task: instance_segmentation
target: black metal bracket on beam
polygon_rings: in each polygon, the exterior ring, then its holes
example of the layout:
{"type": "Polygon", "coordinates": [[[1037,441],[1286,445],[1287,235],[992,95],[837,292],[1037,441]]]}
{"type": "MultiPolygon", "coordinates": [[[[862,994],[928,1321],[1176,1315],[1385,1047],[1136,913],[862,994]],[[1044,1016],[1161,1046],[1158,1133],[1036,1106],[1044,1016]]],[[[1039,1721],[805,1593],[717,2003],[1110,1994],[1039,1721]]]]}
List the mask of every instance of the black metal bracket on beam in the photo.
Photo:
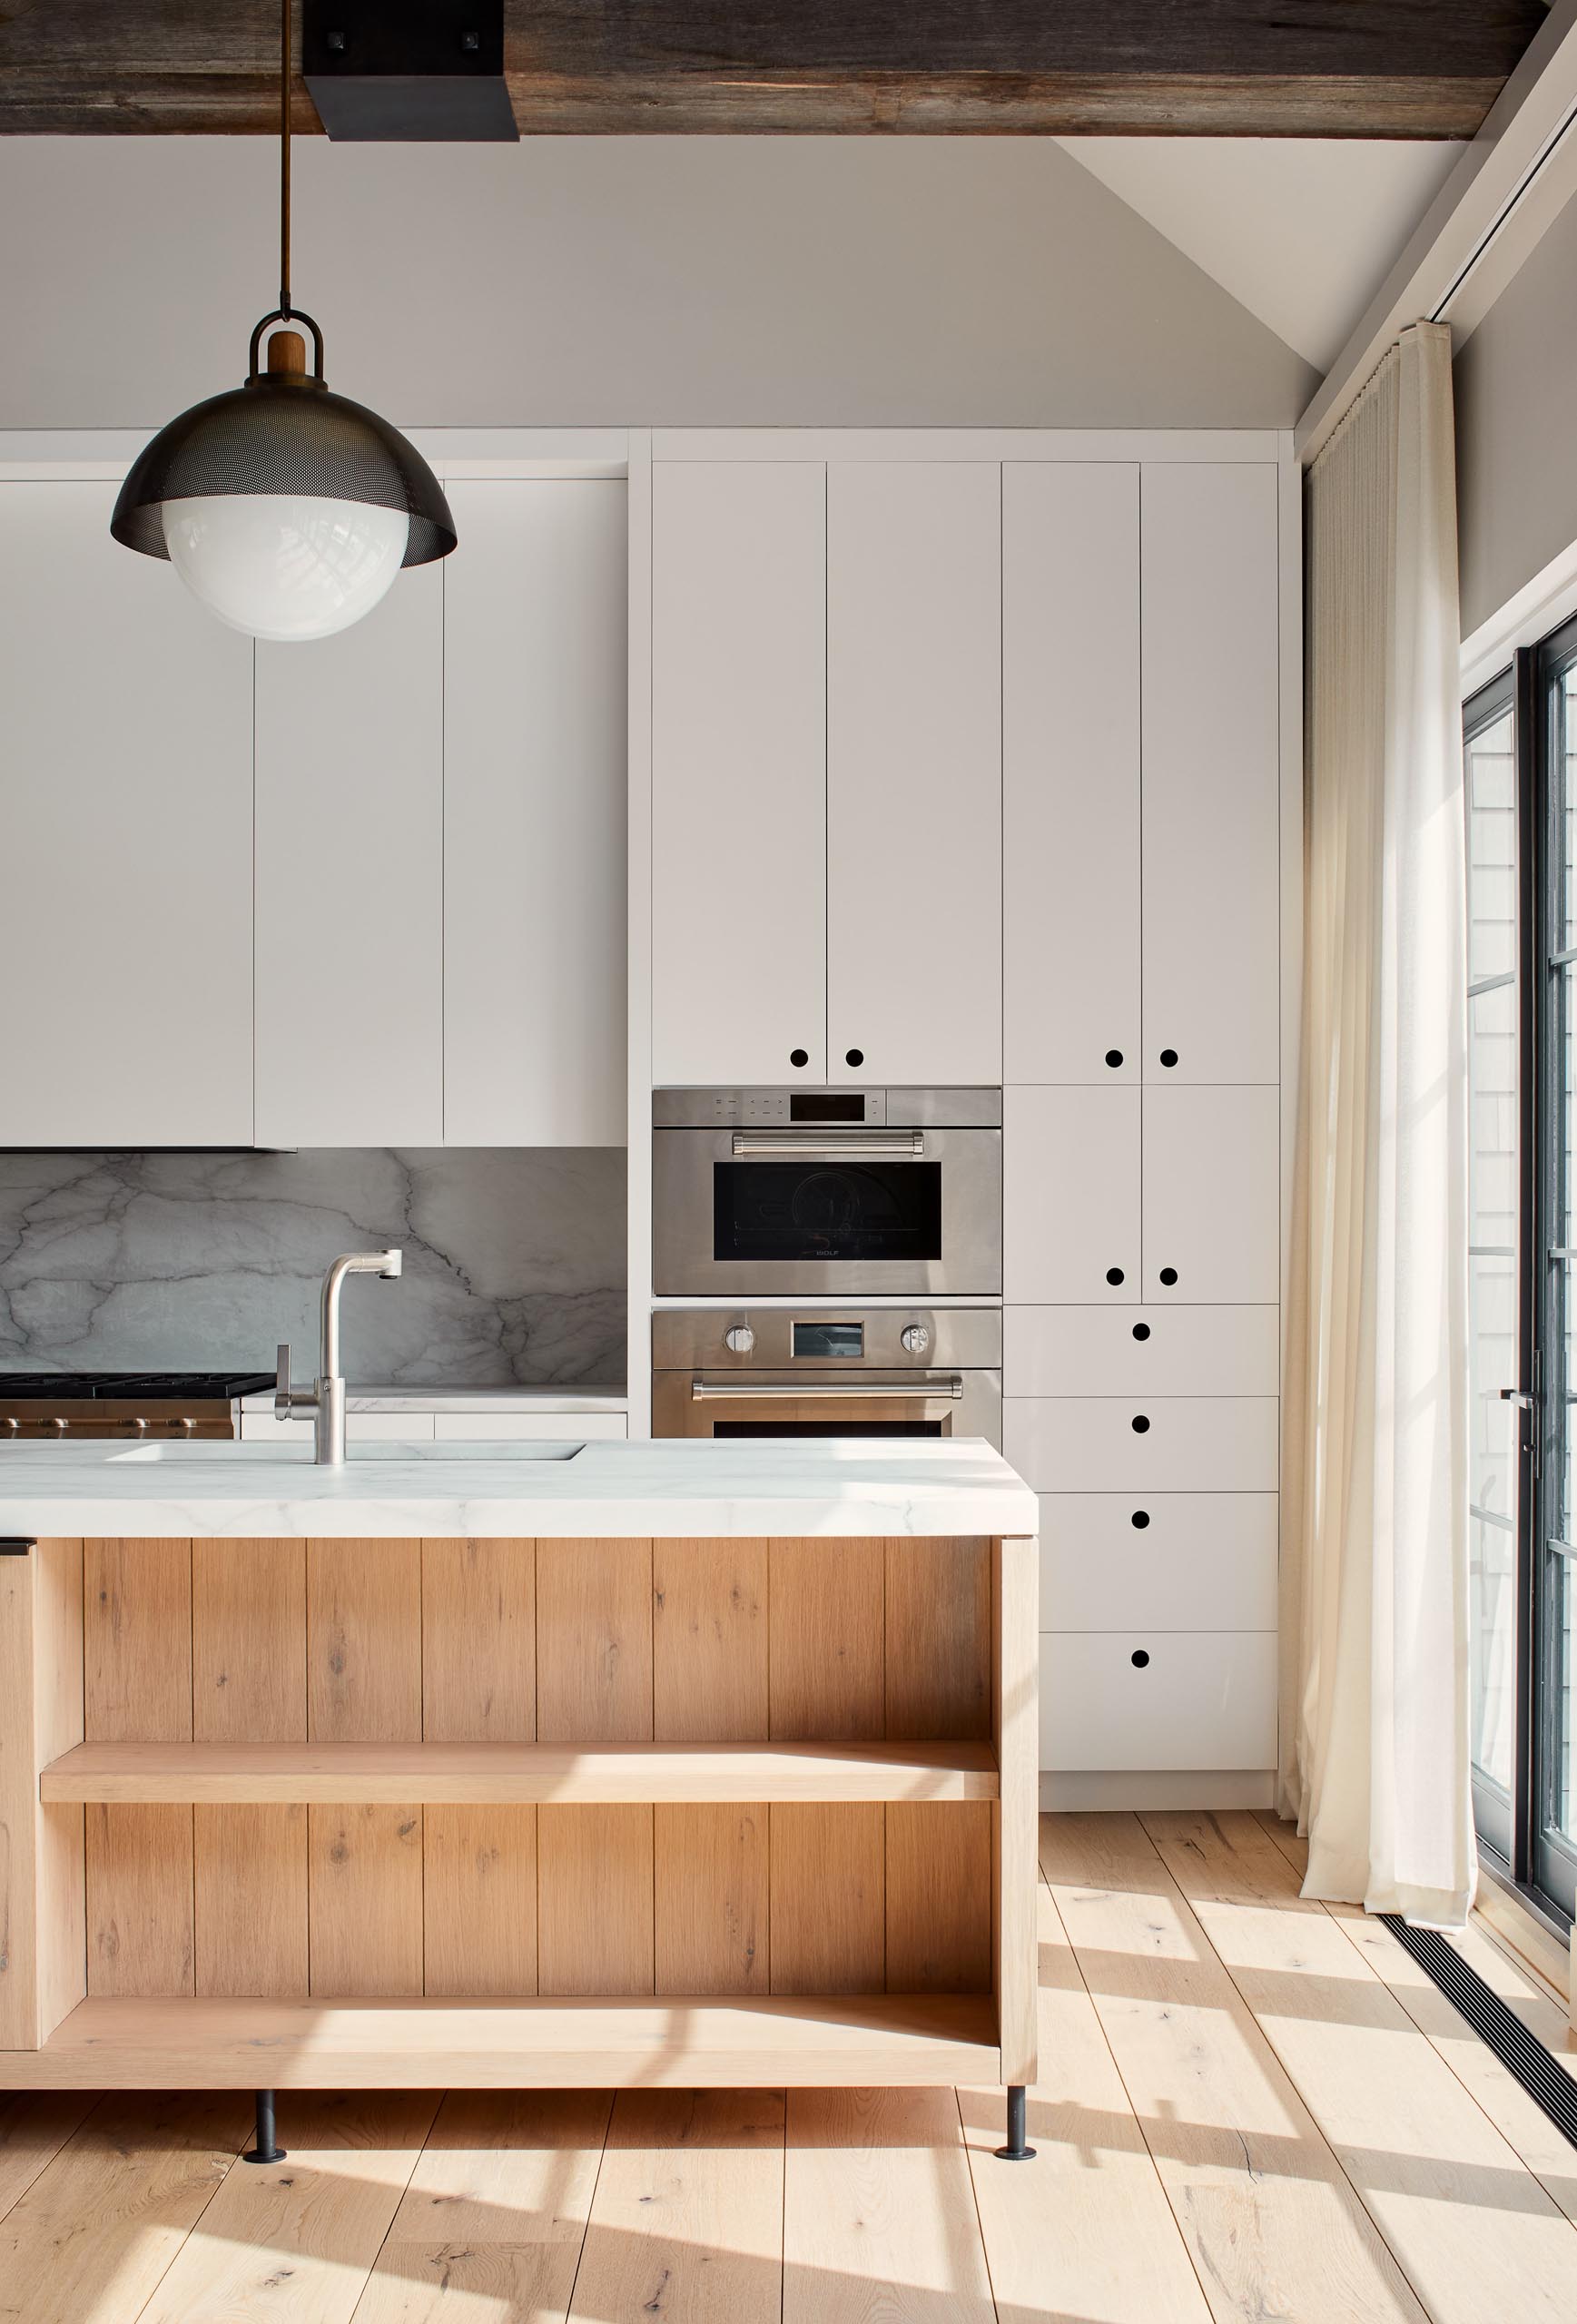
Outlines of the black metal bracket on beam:
{"type": "Polygon", "coordinates": [[[993,2152],[998,2159],[1015,2161],[1033,2159],[1037,2151],[1027,2144],[1026,2086],[1008,2086],[1007,2101],[1006,2143],[993,2152]]]}
{"type": "Polygon", "coordinates": [[[33,1537],[0,1537],[0,1556],[26,1556],[36,1544],[33,1537]]]}
{"type": "Polygon", "coordinates": [[[242,2161],[254,2165],[271,2164],[286,2159],[286,2151],[276,2143],[275,2092],[271,2090],[258,2090],[255,2094],[255,2121],[256,2132],[254,2147],[243,2154],[242,2161]]]}

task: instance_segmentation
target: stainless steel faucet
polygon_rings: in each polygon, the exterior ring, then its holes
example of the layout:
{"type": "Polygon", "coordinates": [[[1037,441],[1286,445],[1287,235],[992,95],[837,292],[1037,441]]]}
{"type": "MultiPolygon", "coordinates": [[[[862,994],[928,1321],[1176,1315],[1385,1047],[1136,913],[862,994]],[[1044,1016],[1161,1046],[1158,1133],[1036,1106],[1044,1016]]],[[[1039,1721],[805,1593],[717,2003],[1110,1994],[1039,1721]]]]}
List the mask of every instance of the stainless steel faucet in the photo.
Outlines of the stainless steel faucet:
{"type": "Polygon", "coordinates": [[[346,1383],[340,1372],[340,1299],[345,1278],[353,1274],[370,1274],[393,1280],[402,1273],[402,1252],[397,1247],[379,1252],[340,1255],[325,1275],[321,1293],[319,1374],[310,1391],[291,1386],[291,1343],[279,1343],[274,1411],[278,1420],[310,1411],[315,1422],[315,1463],[322,1465],[342,1466],[345,1461],[345,1413],[346,1383]]]}

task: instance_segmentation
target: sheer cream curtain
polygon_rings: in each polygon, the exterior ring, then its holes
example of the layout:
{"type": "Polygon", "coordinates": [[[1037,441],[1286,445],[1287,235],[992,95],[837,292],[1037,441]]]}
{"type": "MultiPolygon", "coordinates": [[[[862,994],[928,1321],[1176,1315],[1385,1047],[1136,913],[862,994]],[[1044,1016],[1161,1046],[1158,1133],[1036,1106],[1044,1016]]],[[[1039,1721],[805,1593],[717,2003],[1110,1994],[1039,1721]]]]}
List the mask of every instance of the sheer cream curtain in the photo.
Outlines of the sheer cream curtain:
{"type": "Polygon", "coordinates": [[[1468,1731],[1465,926],[1454,439],[1449,330],[1425,323],[1404,332],[1312,467],[1307,481],[1306,912],[1302,1064],[1285,1381],[1282,1807],[1310,1837],[1306,1893],[1447,1926],[1464,1922],[1474,1883],[1468,1731]]]}

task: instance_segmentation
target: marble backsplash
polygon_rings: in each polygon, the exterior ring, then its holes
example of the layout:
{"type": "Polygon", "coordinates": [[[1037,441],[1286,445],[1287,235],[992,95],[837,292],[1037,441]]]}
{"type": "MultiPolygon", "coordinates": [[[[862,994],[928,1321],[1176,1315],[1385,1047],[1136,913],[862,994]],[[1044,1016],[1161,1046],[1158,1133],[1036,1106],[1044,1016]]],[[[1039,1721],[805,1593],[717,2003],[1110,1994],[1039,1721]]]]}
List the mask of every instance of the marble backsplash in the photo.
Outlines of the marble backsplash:
{"type": "Polygon", "coordinates": [[[622,1384],[626,1374],[626,1157],[622,1148],[259,1152],[0,1152],[0,1380],[6,1372],[251,1369],[272,1374],[278,1340],[292,1341],[299,1380],[315,1368],[318,1289],[324,1266],[340,1251],[399,1245],[406,1255],[401,1280],[352,1282],[341,1308],[344,1372],[352,1384],[437,1386],[622,1384]]]}

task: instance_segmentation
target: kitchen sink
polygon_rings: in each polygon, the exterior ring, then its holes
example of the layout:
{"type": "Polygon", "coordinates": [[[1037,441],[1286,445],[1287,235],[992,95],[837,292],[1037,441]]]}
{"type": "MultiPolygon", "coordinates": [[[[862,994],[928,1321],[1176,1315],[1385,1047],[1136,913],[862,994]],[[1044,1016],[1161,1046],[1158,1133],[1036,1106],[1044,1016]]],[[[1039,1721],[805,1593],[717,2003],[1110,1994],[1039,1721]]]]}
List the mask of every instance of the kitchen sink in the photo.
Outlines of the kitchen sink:
{"type": "MultiPolygon", "coordinates": [[[[348,1465],[389,1464],[563,1462],[576,1458],[586,1447],[581,1441],[473,1440],[439,1443],[429,1440],[408,1443],[382,1442],[348,1446],[348,1465]]],[[[310,1444],[291,1441],[276,1446],[232,1441],[163,1441],[129,1445],[77,1445],[71,1449],[78,1454],[100,1452],[109,1463],[190,1465],[202,1464],[301,1468],[316,1466],[310,1444]]]]}

